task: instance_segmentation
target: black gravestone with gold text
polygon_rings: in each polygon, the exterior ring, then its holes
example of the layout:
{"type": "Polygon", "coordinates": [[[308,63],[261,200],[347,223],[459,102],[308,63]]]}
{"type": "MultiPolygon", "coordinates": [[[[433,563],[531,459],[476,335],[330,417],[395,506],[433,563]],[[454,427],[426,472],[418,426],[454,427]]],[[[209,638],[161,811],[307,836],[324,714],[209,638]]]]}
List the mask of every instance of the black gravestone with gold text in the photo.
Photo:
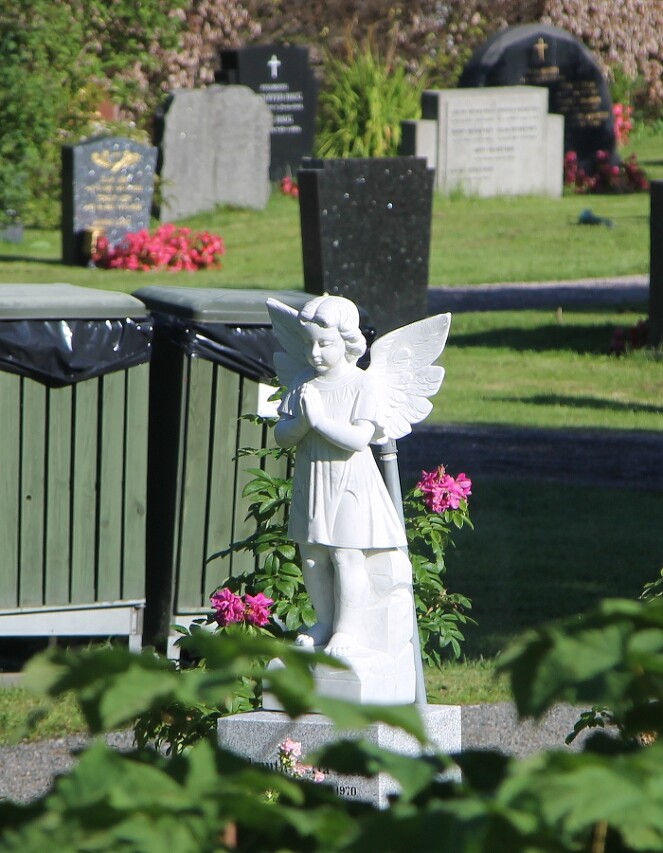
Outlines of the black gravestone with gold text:
{"type": "Polygon", "coordinates": [[[89,259],[89,242],[102,233],[112,245],[117,245],[127,233],[149,228],[157,154],[157,149],[123,137],[100,137],[77,144],[62,146],[62,255],[64,263],[74,265],[85,264],[89,259]]]}
{"type": "Polygon", "coordinates": [[[549,91],[549,112],[563,115],[565,119],[564,152],[575,151],[581,163],[590,161],[598,150],[614,155],[616,143],[611,99],[607,83],[595,57],[577,38],[563,29],[543,24],[529,24],[508,28],[494,35],[477,49],[464,69],[459,82],[459,87],[508,86],[525,85],[546,86],[549,91]]]}

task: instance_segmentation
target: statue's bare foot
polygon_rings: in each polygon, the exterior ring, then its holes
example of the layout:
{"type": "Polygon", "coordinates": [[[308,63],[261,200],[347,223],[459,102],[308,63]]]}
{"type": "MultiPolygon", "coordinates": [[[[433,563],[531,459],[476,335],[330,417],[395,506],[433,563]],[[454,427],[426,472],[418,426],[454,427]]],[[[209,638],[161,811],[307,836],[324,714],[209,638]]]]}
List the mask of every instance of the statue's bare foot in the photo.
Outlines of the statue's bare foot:
{"type": "Polygon", "coordinates": [[[359,646],[351,635],[341,632],[335,632],[329,641],[325,649],[326,653],[335,657],[346,657],[359,650],[359,646]]]}
{"type": "Polygon", "coordinates": [[[319,622],[304,631],[299,632],[295,641],[298,646],[307,647],[312,647],[326,644],[330,639],[332,632],[331,627],[325,623],[319,622]]]}

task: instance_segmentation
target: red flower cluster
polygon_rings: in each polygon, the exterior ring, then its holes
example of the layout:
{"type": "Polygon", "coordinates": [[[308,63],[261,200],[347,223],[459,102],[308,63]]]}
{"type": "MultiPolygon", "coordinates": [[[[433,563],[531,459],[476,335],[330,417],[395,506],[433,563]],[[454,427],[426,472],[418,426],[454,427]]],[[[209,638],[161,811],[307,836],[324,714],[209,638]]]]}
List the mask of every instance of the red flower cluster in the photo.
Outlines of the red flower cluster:
{"type": "Polygon", "coordinates": [[[583,194],[590,193],[627,193],[648,191],[649,183],[645,174],[638,164],[635,154],[630,155],[627,159],[618,163],[612,162],[606,151],[600,150],[595,153],[594,164],[588,169],[584,169],[579,165],[576,152],[572,151],[567,152],[564,159],[564,183],[568,186],[572,186],[575,192],[583,194]]]}
{"type": "Polygon", "coordinates": [[[225,627],[231,624],[238,623],[251,624],[259,627],[263,627],[268,624],[270,616],[270,607],[274,602],[262,593],[258,593],[254,596],[247,594],[242,597],[226,588],[222,588],[214,593],[210,598],[216,621],[220,627],[225,627]]]}
{"type": "Polygon", "coordinates": [[[631,106],[615,103],[612,108],[613,114],[613,122],[617,145],[622,146],[626,144],[633,126],[631,118],[633,110],[631,106]]]}
{"type": "Polygon", "coordinates": [[[444,466],[440,465],[436,470],[429,472],[422,471],[422,477],[415,487],[423,493],[424,502],[428,509],[436,513],[442,513],[449,509],[456,510],[471,494],[471,480],[462,472],[455,478],[447,474],[444,466]]]}
{"type": "Polygon", "coordinates": [[[299,198],[299,189],[297,184],[291,177],[287,176],[281,180],[280,185],[281,190],[284,194],[292,196],[294,198],[299,198]]]}
{"type": "Polygon", "coordinates": [[[221,268],[220,257],[226,252],[222,238],[207,232],[196,232],[184,227],[178,228],[172,224],[163,224],[152,234],[145,229],[127,234],[121,243],[115,246],[110,246],[107,237],[101,236],[98,240],[92,259],[95,265],[103,268],[136,270],[167,269],[174,271],[196,271],[202,269],[217,269],[221,268]]]}

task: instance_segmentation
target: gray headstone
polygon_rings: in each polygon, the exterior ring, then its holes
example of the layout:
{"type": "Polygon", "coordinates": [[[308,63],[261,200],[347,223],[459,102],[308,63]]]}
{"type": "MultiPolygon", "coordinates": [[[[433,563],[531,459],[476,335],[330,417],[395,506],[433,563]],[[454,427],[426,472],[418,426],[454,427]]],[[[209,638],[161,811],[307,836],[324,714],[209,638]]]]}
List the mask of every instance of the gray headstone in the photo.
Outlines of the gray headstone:
{"type": "Polygon", "coordinates": [[[425,91],[422,97],[422,119],[414,122],[404,122],[403,153],[425,156],[429,165],[435,169],[436,187],[446,193],[458,190],[471,195],[482,196],[537,194],[560,197],[563,189],[563,138],[564,118],[548,114],[548,91],[531,85],[502,87],[425,91]]]}
{"type": "Polygon", "coordinates": [[[426,316],[433,181],[433,174],[423,158],[398,157],[393,158],[305,160],[298,174],[305,291],[314,294],[328,293],[347,297],[363,308],[377,331],[381,334],[426,316]]]}
{"type": "MultiPolygon", "coordinates": [[[[321,715],[311,714],[292,720],[285,714],[274,711],[259,711],[222,718],[218,722],[218,739],[219,745],[255,763],[278,770],[279,746],[288,738],[301,744],[303,757],[340,738],[356,738],[360,736],[373,743],[389,750],[413,757],[421,756],[425,751],[416,739],[400,730],[381,723],[372,724],[360,732],[339,732],[328,719],[321,715]]],[[[419,708],[428,738],[437,751],[449,754],[461,752],[461,706],[427,705],[419,708]]],[[[383,774],[373,778],[338,775],[326,771],[323,784],[332,785],[340,796],[346,799],[368,802],[385,807],[389,795],[397,792],[398,786],[392,778],[383,774]]]]}
{"type": "Polygon", "coordinates": [[[213,85],[205,89],[183,89],[172,92],[158,117],[161,154],[161,221],[171,221],[210,210],[221,203],[262,210],[267,204],[270,191],[269,177],[271,112],[262,99],[247,87],[213,85]]]}
{"type": "Polygon", "coordinates": [[[85,264],[88,259],[84,245],[86,232],[102,231],[112,245],[119,243],[126,234],[149,227],[157,154],[156,148],[139,144],[132,140],[120,137],[102,137],[62,148],[62,239],[63,261],[67,264],[85,264]]]}

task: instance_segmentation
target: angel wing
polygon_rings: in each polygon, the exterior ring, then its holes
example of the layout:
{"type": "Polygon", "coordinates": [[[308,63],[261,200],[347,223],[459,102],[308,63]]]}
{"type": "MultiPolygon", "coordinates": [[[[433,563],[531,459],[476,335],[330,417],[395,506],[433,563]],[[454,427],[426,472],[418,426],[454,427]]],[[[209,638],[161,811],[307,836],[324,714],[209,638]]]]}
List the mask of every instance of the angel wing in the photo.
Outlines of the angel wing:
{"type": "Polygon", "coordinates": [[[297,310],[273,298],[267,298],[266,303],[274,331],[283,350],[274,354],[274,364],[280,382],[288,388],[292,388],[296,376],[300,381],[313,377],[316,373],[307,361],[305,345],[297,310]]]}
{"type": "Polygon", "coordinates": [[[398,439],[410,433],[412,425],[425,419],[432,409],[432,404],[428,398],[437,392],[444,378],[444,369],[433,364],[444,349],[450,328],[451,314],[447,313],[423,319],[390,332],[374,342],[371,348],[371,362],[368,371],[375,381],[379,382],[382,389],[379,418],[383,435],[376,439],[376,443],[384,443],[389,439],[398,439]]]}

